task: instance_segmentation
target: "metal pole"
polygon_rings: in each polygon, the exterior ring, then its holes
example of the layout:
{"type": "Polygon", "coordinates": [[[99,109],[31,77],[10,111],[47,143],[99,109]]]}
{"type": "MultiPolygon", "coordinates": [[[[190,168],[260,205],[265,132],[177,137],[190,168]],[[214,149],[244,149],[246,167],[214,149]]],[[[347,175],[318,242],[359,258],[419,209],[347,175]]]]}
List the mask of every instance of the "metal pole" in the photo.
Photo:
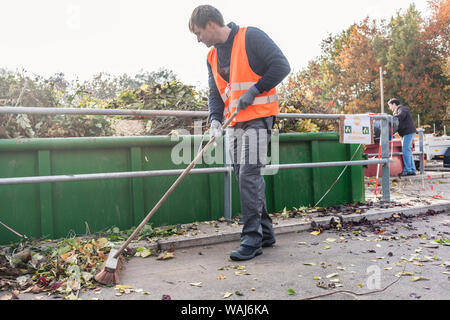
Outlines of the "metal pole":
{"type": "Polygon", "coordinates": [[[382,185],[383,203],[387,203],[390,202],[390,176],[389,153],[389,123],[387,119],[383,119],[381,122],[381,150],[382,148],[381,157],[383,160],[387,160],[382,167],[382,185]]]}
{"type": "Polygon", "coordinates": [[[380,67],[380,83],[381,103],[381,114],[384,114],[384,93],[383,76],[383,69],[384,68],[380,67]]]}
{"type": "Polygon", "coordinates": [[[282,170],[293,169],[314,168],[329,167],[352,166],[359,166],[377,164],[385,164],[391,161],[389,158],[385,159],[375,160],[377,159],[369,160],[343,161],[329,162],[304,163],[290,164],[285,164],[269,165],[265,166],[263,170],[270,172],[277,169],[282,170]]]}
{"type": "Polygon", "coordinates": [[[424,137],[424,129],[420,129],[422,128],[418,129],[419,135],[419,139],[420,157],[420,174],[423,175],[424,173],[424,143],[423,145],[424,137]]]}
{"type": "MultiPolygon", "coordinates": [[[[13,185],[24,184],[43,183],[66,182],[84,181],[93,180],[103,180],[129,178],[144,177],[167,176],[172,176],[181,174],[185,170],[179,169],[174,170],[161,170],[145,171],[125,172],[103,173],[67,175],[45,176],[6,178],[0,178],[0,185],[13,185]]],[[[331,167],[368,165],[381,163],[384,164],[390,161],[389,159],[385,160],[368,160],[350,161],[330,162],[308,163],[293,164],[273,165],[266,166],[263,170],[266,170],[270,172],[275,169],[293,169],[308,168],[331,167]]],[[[191,174],[226,173],[229,177],[229,187],[226,188],[230,191],[229,200],[231,202],[231,186],[232,166],[229,165],[225,167],[193,169],[188,173],[191,174]]]]}
{"type": "Polygon", "coordinates": [[[119,109],[106,109],[84,108],[54,108],[32,107],[20,107],[0,106],[0,114],[37,114],[60,115],[64,114],[69,115],[96,115],[111,116],[115,115],[130,116],[165,116],[188,117],[207,117],[209,113],[206,111],[187,111],[165,110],[141,110],[119,109]]]}
{"type": "MultiPolygon", "coordinates": [[[[190,117],[208,117],[209,113],[208,111],[188,111],[166,110],[141,110],[119,109],[106,109],[84,108],[56,108],[34,107],[22,107],[0,106],[0,114],[29,114],[52,115],[86,115],[109,116],[154,116],[161,117],[159,116],[190,117]]],[[[298,118],[299,119],[330,119],[339,120],[341,116],[340,114],[313,114],[291,113],[283,113],[276,116],[280,119],[298,118]]],[[[387,117],[387,115],[374,115],[372,119],[383,119],[387,117]]]]}
{"type": "MultiPolygon", "coordinates": [[[[185,170],[179,169],[181,170],[162,170],[144,171],[126,172],[104,173],[87,174],[67,175],[45,176],[28,177],[6,178],[0,178],[0,185],[9,185],[26,184],[41,183],[64,182],[84,181],[93,180],[102,180],[115,179],[128,178],[145,177],[166,176],[180,175],[185,170]]],[[[214,168],[192,169],[188,174],[196,174],[219,173],[227,172],[231,168],[217,167],[219,168],[214,168]]]]}

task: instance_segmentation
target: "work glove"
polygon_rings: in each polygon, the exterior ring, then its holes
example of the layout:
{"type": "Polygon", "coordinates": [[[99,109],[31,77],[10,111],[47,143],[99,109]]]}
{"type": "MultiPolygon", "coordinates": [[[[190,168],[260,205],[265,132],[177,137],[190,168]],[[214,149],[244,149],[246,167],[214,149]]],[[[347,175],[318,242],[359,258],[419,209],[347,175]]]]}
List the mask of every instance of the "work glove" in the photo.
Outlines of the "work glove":
{"type": "Polygon", "coordinates": [[[254,101],[256,96],[260,94],[259,90],[254,86],[253,86],[245,92],[240,98],[238,102],[237,111],[244,110],[250,105],[252,105],[254,101]]]}
{"type": "Polygon", "coordinates": [[[217,142],[223,135],[222,131],[222,127],[221,123],[217,120],[215,120],[215,119],[211,121],[210,132],[210,138],[215,137],[217,142]]]}

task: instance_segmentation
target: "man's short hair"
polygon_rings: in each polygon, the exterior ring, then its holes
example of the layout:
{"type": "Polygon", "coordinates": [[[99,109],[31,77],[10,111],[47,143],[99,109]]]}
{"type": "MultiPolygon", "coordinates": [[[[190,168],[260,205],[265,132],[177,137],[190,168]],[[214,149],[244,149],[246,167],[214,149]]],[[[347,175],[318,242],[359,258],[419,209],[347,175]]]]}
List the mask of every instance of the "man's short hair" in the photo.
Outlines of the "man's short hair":
{"type": "Polygon", "coordinates": [[[400,106],[400,101],[398,100],[399,99],[393,98],[389,100],[388,103],[389,104],[394,104],[398,106],[399,104],[400,106]]]}
{"type": "Polygon", "coordinates": [[[200,27],[200,28],[204,29],[208,22],[214,22],[221,27],[225,26],[223,17],[219,10],[214,7],[210,5],[201,5],[194,9],[189,22],[189,28],[192,33],[194,26],[200,27]]]}

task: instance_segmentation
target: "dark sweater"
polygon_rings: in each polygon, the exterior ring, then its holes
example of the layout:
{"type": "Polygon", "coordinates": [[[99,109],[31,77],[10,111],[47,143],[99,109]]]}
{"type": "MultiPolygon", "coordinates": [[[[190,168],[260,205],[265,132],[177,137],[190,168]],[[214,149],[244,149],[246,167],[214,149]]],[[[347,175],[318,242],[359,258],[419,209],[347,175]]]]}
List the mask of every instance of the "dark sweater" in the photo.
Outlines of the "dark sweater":
{"type": "Polygon", "coordinates": [[[398,132],[401,137],[416,132],[416,128],[413,120],[409,110],[406,106],[400,105],[399,104],[393,114],[393,116],[398,118],[399,121],[398,132]]]}
{"type": "MultiPolygon", "coordinates": [[[[268,35],[258,28],[252,27],[248,27],[246,34],[246,50],[250,67],[254,72],[262,77],[255,86],[261,93],[272,89],[278,85],[289,73],[291,69],[289,63],[283,53],[268,35]]],[[[240,27],[232,22],[227,25],[232,29],[226,43],[214,45],[217,50],[219,74],[229,83],[229,74],[231,54],[234,38],[240,27]]],[[[208,68],[209,94],[209,111],[211,120],[215,120],[222,121],[224,109],[224,103],[217,88],[209,63],[207,63],[208,68]]]]}

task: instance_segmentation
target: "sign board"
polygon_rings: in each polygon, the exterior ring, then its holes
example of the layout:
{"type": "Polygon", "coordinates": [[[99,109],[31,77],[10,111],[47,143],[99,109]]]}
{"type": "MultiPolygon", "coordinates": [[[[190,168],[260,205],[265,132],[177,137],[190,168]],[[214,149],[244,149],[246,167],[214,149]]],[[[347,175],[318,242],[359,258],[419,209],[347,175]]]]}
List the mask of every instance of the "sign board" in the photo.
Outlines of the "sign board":
{"type": "Polygon", "coordinates": [[[340,143],[347,144],[374,144],[373,125],[373,119],[368,115],[344,115],[340,117],[340,143]]]}

